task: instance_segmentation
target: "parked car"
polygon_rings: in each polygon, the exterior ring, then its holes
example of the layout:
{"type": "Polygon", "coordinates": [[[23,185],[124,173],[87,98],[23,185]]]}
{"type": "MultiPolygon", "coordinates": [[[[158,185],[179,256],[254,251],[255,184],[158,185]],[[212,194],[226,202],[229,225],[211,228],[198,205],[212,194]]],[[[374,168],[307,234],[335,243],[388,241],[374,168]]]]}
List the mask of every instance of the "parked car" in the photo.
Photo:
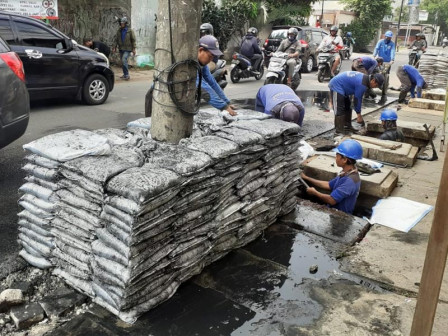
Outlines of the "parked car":
{"type": "Polygon", "coordinates": [[[29,118],[29,97],[25,83],[25,76],[22,62],[17,54],[11,50],[4,40],[0,37],[0,128],[0,148],[4,147],[23,135],[27,127],[29,118]]]}
{"type": "Polygon", "coordinates": [[[90,49],[80,45],[53,27],[39,20],[5,11],[0,11],[0,35],[10,46],[12,50],[18,54],[23,63],[26,75],[26,83],[31,100],[69,96],[78,98],[90,105],[103,104],[107,99],[114,86],[114,74],[108,64],[107,58],[90,49]]]}
{"type": "Polygon", "coordinates": [[[288,29],[292,27],[296,28],[299,32],[298,38],[302,44],[301,58],[302,60],[302,72],[310,72],[318,66],[317,49],[322,40],[328,33],[321,28],[305,26],[302,27],[298,26],[283,25],[281,26],[273,26],[272,31],[269,36],[264,42],[262,50],[264,54],[266,68],[268,66],[271,53],[277,50],[282,40],[287,38],[288,29]]]}

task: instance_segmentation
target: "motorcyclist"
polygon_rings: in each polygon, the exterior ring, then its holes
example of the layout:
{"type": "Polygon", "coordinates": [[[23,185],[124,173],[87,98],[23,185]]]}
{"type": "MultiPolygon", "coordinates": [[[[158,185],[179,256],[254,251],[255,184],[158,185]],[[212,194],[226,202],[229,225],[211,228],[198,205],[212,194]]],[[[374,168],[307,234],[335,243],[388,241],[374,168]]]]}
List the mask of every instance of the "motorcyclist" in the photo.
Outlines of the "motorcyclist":
{"type": "Polygon", "coordinates": [[[353,52],[353,46],[355,45],[355,41],[353,37],[351,32],[347,32],[344,37],[343,40],[344,45],[348,47],[350,51],[350,54],[354,53],[353,52]]]}
{"type": "Polygon", "coordinates": [[[444,49],[447,45],[448,47],[448,37],[446,36],[445,36],[442,41],[442,45],[444,49]]]}
{"type": "Polygon", "coordinates": [[[396,141],[400,142],[404,142],[404,136],[401,130],[397,126],[397,121],[398,117],[396,111],[389,109],[384,109],[381,114],[380,118],[383,127],[385,131],[380,135],[379,139],[384,140],[396,141]]]}
{"type": "Polygon", "coordinates": [[[214,33],[213,26],[209,23],[202,23],[200,27],[200,37],[204,36],[205,35],[213,35],[214,33]]]}
{"type": "Polygon", "coordinates": [[[392,31],[386,31],[385,36],[385,38],[378,41],[373,54],[373,57],[378,57],[376,56],[382,57],[384,62],[392,64],[394,63],[395,55],[395,51],[396,49],[395,44],[392,40],[393,35],[392,31]]]}
{"type": "Polygon", "coordinates": [[[335,72],[341,61],[340,55],[339,53],[339,49],[343,48],[343,41],[341,37],[337,35],[339,28],[335,25],[330,28],[330,34],[325,37],[320,44],[317,50],[322,52],[325,48],[330,50],[328,51],[335,54],[335,60],[332,66],[331,73],[331,77],[335,77],[335,72]]]}
{"type": "Polygon", "coordinates": [[[252,72],[256,75],[260,74],[258,70],[262,59],[262,52],[258,44],[257,36],[259,31],[254,27],[248,28],[247,34],[243,38],[241,44],[240,50],[241,54],[251,60],[253,70],[252,72]]]}
{"type": "Polygon", "coordinates": [[[410,49],[414,50],[414,47],[417,52],[415,62],[419,62],[418,61],[423,53],[426,51],[427,47],[427,43],[425,37],[424,39],[424,34],[420,33],[418,33],[417,35],[416,33],[416,38],[413,42],[409,48],[410,49]]]}
{"type": "Polygon", "coordinates": [[[288,59],[287,61],[288,69],[287,86],[291,86],[293,74],[294,74],[294,69],[297,64],[297,62],[301,48],[302,48],[301,42],[297,39],[298,33],[299,33],[297,29],[292,27],[288,31],[288,38],[283,40],[280,45],[277,51],[288,53],[288,59]]]}

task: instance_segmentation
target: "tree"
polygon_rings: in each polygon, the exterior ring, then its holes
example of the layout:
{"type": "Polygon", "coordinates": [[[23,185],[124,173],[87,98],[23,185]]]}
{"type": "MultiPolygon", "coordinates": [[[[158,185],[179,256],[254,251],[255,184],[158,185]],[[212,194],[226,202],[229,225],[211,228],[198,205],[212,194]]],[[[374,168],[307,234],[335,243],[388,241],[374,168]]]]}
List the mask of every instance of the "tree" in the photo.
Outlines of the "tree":
{"type": "Polygon", "coordinates": [[[305,18],[309,17],[311,13],[311,3],[315,1],[312,0],[267,0],[268,14],[268,20],[270,24],[277,25],[305,25],[306,23],[305,18]]]}
{"type": "MultiPolygon", "coordinates": [[[[409,18],[409,8],[404,6],[401,14],[401,23],[408,22],[409,18]]],[[[394,11],[394,15],[393,17],[394,21],[398,21],[399,20],[400,12],[401,7],[397,7],[394,11]]]]}
{"type": "Polygon", "coordinates": [[[392,14],[391,2],[388,0],[371,0],[367,1],[363,0],[340,0],[346,5],[346,9],[353,11],[356,15],[356,18],[346,27],[346,31],[351,31],[356,39],[355,49],[357,50],[364,49],[372,40],[375,36],[376,32],[381,25],[384,16],[392,14]]]}
{"type": "Polygon", "coordinates": [[[442,33],[443,32],[448,35],[448,0],[424,0],[421,6],[422,9],[428,10],[429,16],[428,14],[428,19],[427,23],[440,25],[442,33]]]}

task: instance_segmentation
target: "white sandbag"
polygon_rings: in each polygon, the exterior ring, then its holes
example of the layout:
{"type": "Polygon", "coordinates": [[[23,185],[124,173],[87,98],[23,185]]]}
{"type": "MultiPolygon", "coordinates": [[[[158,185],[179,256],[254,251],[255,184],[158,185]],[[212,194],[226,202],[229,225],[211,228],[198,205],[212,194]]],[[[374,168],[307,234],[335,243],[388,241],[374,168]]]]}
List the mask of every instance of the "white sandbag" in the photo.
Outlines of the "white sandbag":
{"type": "Polygon", "coordinates": [[[31,163],[27,163],[26,165],[21,168],[30,175],[32,175],[41,179],[49,181],[54,181],[58,178],[59,174],[57,169],[51,169],[39,166],[31,163]]]}
{"type": "Polygon", "coordinates": [[[20,242],[21,242],[23,247],[32,255],[38,257],[47,257],[51,256],[51,254],[52,248],[51,248],[44,244],[23,233],[19,233],[18,237],[20,242]],[[31,248],[31,250],[27,250],[26,246],[32,247],[31,248]],[[37,254],[33,253],[34,251],[39,253],[37,254]]]}
{"type": "Polygon", "coordinates": [[[59,167],[60,163],[57,161],[51,160],[41,156],[34,154],[30,154],[25,157],[26,160],[36,165],[47,168],[52,169],[56,169],[59,167]]]}
{"type": "Polygon", "coordinates": [[[52,213],[56,211],[57,207],[57,204],[53,202],[48,202],[32,195],[30,194],[25,194],[20,198],[19,202],[24,201],[48,213],[52,213]]]}
{"type": "Polygon", "coordinates": [[[33,183],[43,187],[49,189],[53,191],[60,189],[56,181],[49,181],[39,178],[38,177],[29,175],[30,176],[26,176],[25,179],[28,182],[33,183]]]}
{"type": "Polygon", "coordinates": [[[64,279],[69,285],[82,292],[91,297],[93,297],[95,293],[94,292],[92,288],[92,284],[91,281],[85,281],[78,278],[59,268],[55,268],[53,271],[53,274],[64,279]]]}
{"type": "Polygon", "coordinates": [[[77,130],[66,131],[49,135],[24,145],[23,148],[46,158],[60,162],[64,162],[79,157],[89,155],[105,155],[109,154],[111,149],[108,143],[107,138],[86,130],[77,129],[77,130]]]}
{"type": "Polygon", "coordinates": [[[19,253],[20,256],[27,261],[31,265],[41,269],[45,269],[53,267],[53,265],[47,259],[43,258],[36,257],[31,255],[24,250],[21,250],[19,253]]]}
{"type": "Polygon", "coordinates": [[[31,223],[44,227],[46,227],[50,226],[51,219],[47,219],[41,218],[33,214],[27,210],[23,210],[18,214],[19,220],[22,219],[24,219],[31,223]]]}
{"type": "Polygon", "coordinates": [[[44,200],[53,202],[53,201],[57,200],[57,198],[54,194],[52,190],[38,185],[33,183],[24,183],[19,189],[21,192],[30,194],[34,196],[44,200]]]}
{"type": "Polygon", "coordinates": [[[24,209],[37,216],[38,217],[45,219],[50,220],[54,217],[54,214],[48,212],[36,206],[35,205],[24,200],[19,200],[18,204],[24,208],[24,209]]]}

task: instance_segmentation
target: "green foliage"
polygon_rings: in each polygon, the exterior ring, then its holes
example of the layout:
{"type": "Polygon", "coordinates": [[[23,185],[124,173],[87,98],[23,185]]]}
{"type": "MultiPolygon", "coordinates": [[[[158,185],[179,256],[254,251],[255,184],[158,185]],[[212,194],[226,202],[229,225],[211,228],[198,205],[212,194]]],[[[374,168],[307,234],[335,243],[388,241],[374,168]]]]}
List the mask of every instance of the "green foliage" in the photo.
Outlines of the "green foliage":
{"type": "Polygon", "coordinates": [[[212,24],[214,28],[214,33],[220,44],[220,48],[224,50],[233,34],[241,30],[249,19],[255,19],[258,14],[258,2],[246,0],[225,0],[220,8],[218,8],[213,0],[204,0],[202,10],[202,22],[208,22],[212,24]]]}
{"type": "MultiPolygon", "coordinates": [[[[403,6],[403,9],[401,15],[401,23],[406,22],[408,22],[409,18],[409,9],[407,6],[403,6]]],[[[400,7],[397,7],[396,9],[395,7],[393,19],[398,22],[400,14],[400,7]]]]}
{"type": "Polygon", "coordinates": [[[306,19],[311,13],[311,4],[315,0],[265,0],[267,4],[269,9],[268,14],[268,20],[270,24],[277,25],[303,25],[306,23],[306,19]]]}
{"type": "Polygon", "coordinates": [[[437,24],[441,26],[441,30],[446,34],[448,34],[448,0],[423,0],[423,2],[421,5],[421,9],[428,10],[429,14],[427,23],[433,24],[437,24]]]}
{"type": "Polygon", "coordinates": [[[353,11],[357,17],[345,28],[345,32],[350,31],[356,39],[355,50],[363,50],[373,39],[377,30],[380,26],[384,16],[392,13],[390,0],[371,0],[367,1],[363,0],[342,0],[341,2],[346,5],[346,9],[353,11]]]}

